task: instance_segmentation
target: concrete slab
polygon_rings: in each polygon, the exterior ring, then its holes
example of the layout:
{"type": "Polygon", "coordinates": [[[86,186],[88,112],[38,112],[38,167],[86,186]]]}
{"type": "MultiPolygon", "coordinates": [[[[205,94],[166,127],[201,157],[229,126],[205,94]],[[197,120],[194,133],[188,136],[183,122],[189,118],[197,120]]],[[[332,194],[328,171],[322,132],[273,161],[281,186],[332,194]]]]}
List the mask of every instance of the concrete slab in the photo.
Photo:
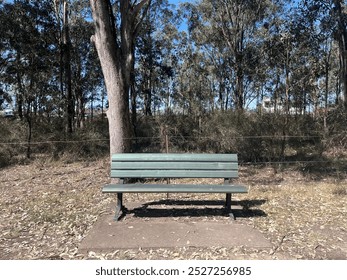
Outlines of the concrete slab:
{"type": "Polygon", "coordinates": [[[111,215],[105,215],[100,218],[80,245],[79,250],[82,254],[89,251],[100,252],[111,252],[120,249],[157,248],[192,247],[223,247],[230,248],[240,246],[244,246],[254,248],[272,248],[271,243],[258,231],[246,225],[230,221],[206,221],[186,222],[176,221],[172,219],[163,221],[138,219],[130,221],[124,221],[114,222],[111,215]]]}

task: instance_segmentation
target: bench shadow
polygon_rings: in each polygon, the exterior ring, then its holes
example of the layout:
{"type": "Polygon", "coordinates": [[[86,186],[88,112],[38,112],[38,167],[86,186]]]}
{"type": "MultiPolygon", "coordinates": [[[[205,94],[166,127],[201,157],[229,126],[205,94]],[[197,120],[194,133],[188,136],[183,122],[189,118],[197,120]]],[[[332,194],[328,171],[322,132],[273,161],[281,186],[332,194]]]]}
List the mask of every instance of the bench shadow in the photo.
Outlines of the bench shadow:
{"type": "MultiPolygon", "coordinates": [[[[209,217],[216,216],[227,216],[224,207],[224,201],[220,200],[188,200],[190,201],[182,200],[176,200],[167,199],[145,203],[140,206],[133,209],[127,210],[127,214],[131,214],[137,217],[143,218],[148,217],[148,218],[171,217],[201,217],[205,216],[209,217]],[[203,208],[175,208],[175,206],[183,207],[186,206],[207,206],[203,208]],[[153,206],[173,206],[170,208],[150,208],[153,206]],[[218,207],[209,207],[211,206],[220,206],[218,207]]],[[[265,200],[242,200],[240,201],[232,201],[232,206],[238,205],[242,207],[242,209],[232,209],[235,218],[265,217],[268,215],[263,210],[257,209],[250,209],[250,208],[262,205],[267,201],[265,200]]]]}

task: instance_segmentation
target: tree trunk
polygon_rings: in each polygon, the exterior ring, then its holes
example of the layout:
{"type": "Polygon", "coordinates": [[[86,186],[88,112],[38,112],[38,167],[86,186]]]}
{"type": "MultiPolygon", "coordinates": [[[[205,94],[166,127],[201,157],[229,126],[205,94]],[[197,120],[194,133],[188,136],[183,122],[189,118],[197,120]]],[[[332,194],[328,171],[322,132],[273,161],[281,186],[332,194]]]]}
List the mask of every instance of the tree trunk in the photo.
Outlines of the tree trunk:
{"type": "Polygon", "coordinates": [[[64,0],[63,17],[63,35],[64,65],[65,83],[66,97],[66,101],[67,129],[68,133],[72,134],[73,130],[74,108],[74,103],[72,91],[72,87],[71,66],[71,46],[69,30],[68,13],[68,3],[64,0]]]}
{"type": "Polygon", "coordinates": [[[323,120],[324,132],[326,136],[328,132],[327,122],[328,112],[328,107],[329,85],[329,80],[330,64],[331,50],[331,46],[330,44],[329,50],[327,56],[325,60],[325,87],[324,100],[325,104],[324,109],[324,116],[323,120]]]}
{"type": "Polygon", "coordinates": [[[137,108],[137,104],[136,100],[137,98],[137,94],[134,82],[133,83],[131,86],[131,121],[132,127],[134,134],[134,135],[136,142],[136,146],[137,144],[137,108]]]}
{"type": "Polygon", "coordinates": [[[150,0],[144,0],[133,6],[128,0],[120,0],[120,20],[121,18],[120,30],[117,35],[117,30],[115,24],[115,17],[113,13],[110,0],[90,0],[95,27],[95,34],[92,38],[96,47],[100,61],[108,95],[109,107],[107,114],[109,124],[110,146],[110,154],[126,152],[130,150],[131,144],[129,140],[130,135],[129,96],[131,81],[131,74],[134,68],[134,42],[139,24],[141,20],[136,18],[142,8],[150,0]]]}
{"type": "Polygon", "coordinates": [[[236,77],[235,96],[235,106],[237,111],[243,111],[244,107],[244,77],[243,72],[242,65],[239,65],[237,68],[236,73],[236,77]]]}
{"type": "Polygon", "coordinates": [[[30,109],[31,103],[29,100],[27,103],[27,108],[25,116],[26,122],[27,120],[28,127],[27,144],[27,151],[26,155],[29,160],[31,157],[31,149],[32,131],[32,118],[30,109]]]}
{"type": "Polygon", "coordinates": [[[342,0],[334,0],[335,7],[337,15],[338,29],[338,37],[340,53],[340,60],[341,68],[340,75],[343,94],[345,108],[347,109],[347,35],[345,15],[341,4],[342,0]]]}
{"type": "Polygon", "coordinates": [[[99,57],[105,82],[106,89],[108,94],[109,107],[107,113],[109,125],[110,147],[110,154],[126,152],[129,146],[125,138],[126,138],[128,130],[128,125],[129,111],[127,105],[127,98],[124,92],[124,80],[121,72],[120,49],[118,48],[116,35],[111,22],[111,14],[109,1],[102,1],[90,0],[93,14],[93,18],[95,23],[95,34],[93,38],[99,57]]]}

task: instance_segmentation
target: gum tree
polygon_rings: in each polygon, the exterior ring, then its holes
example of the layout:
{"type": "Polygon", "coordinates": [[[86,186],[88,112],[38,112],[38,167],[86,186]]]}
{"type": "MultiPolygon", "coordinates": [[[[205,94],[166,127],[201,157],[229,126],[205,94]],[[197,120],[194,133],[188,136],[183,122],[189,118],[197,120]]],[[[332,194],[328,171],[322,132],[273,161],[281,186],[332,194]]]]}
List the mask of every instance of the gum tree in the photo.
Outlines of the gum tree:
{"type": "Polygon", "coordinates": [[[95,33],[91,38],[95,45],[100,61],[107,91],[109,104],[109,108],[107,114],[109,124],[110,144],[110,154],[121,153],[130,150],[130,143],[129,138],[131,134],[131,130],[129,114],[129,95],[131,83],[131,77],[134,67],[135,40],[144,17],[150,5],[151,0],[132,1],[128,0],[120,0],[116,1],[106,0],[90,0],[95,29],[95,33]]]}

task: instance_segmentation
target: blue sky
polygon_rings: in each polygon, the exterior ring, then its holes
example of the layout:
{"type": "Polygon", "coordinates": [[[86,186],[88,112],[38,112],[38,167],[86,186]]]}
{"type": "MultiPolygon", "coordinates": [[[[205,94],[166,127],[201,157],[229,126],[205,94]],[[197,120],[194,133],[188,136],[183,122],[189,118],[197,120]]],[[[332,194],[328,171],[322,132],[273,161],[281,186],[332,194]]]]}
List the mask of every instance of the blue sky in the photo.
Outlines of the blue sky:
{"type": "Polygon", "coordinates": [[[177,4],[183,2],[188,2],[190,1],[178,0],[169,0],[169,3],[173,4],[177,4]]]}
{"type": "Polygon", "coordinates": [[[169,0],[167,1],[171,4],[174,4],[178,6],[180,3],[187,2],[194,2],[194,0],[169,0]]]}

